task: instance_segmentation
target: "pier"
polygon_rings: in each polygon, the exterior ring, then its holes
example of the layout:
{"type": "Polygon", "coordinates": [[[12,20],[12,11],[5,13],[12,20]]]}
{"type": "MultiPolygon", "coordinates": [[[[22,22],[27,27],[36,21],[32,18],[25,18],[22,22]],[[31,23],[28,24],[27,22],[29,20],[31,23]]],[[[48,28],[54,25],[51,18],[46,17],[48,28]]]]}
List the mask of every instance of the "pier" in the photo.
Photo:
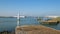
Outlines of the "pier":
{"type": "Polygon", "coordinates": [[[16,34],[60,34],[60,31],[52,28],[47,27],[40,25],[36,25],[38,26],[32,25],[30,26],[26,25],[28,26],[24,26],[18,27],[20,26],[16,27],[15,32],[16,34]],[[24,30],[21,29],[22,27],[23,29],[24,30]],[[23,32],[24,33],[22,33],[22,32],[23,32]]]}

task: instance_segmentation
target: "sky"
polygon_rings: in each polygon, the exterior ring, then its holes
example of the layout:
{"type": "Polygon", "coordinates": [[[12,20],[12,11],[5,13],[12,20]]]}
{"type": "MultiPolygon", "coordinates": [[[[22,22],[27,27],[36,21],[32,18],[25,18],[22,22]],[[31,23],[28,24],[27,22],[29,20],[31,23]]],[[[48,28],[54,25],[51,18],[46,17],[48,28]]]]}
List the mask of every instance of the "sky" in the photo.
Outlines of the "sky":
{"type": "Polygon", "coordinates": [[[29,16],[60,16],[60,0],[0,0],[0,16],[16,16],[19,11],[20,13],[20,15],[29,16]]]}

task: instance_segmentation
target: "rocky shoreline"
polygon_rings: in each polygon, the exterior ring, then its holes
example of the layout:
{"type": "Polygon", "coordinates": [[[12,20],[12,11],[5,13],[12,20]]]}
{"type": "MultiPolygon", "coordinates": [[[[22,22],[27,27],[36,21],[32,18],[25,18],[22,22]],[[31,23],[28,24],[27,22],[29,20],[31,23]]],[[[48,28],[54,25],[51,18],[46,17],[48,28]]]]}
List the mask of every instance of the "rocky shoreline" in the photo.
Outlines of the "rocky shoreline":
{"type": "Polygon", "coordinates": [[[13,32],[6,31],[2,31],[1,33],[0,31],[0,34],[15,34],[14,30],[13,32]]]}

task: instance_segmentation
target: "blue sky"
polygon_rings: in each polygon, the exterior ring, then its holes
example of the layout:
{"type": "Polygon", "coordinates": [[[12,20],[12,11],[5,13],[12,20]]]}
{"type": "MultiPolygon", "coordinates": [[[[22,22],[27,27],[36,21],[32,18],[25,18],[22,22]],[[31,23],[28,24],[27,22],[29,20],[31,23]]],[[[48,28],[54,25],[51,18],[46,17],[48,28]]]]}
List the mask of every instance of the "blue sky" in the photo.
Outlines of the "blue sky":
{"type": "Polygon", "coordinates": [[[53,15],[56,16],[60,16],[60,0],[0,0],[0,16],[13,16],[17,15],[18,11],[20,11],[20,15],[31,16],[46,16],[51,15],[49,16],[53,15]]]}

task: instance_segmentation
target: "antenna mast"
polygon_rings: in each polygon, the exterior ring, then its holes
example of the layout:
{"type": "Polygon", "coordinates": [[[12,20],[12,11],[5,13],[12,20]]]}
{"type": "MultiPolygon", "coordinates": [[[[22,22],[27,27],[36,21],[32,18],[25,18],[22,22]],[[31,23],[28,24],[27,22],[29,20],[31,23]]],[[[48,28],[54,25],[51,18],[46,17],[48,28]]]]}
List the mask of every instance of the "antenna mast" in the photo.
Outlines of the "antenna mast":
{"type": "Polygon", "coordinates": [[[17,26],[19,26],[19,20],[20,16],[18,11],[17,20],[17,26]]]}

